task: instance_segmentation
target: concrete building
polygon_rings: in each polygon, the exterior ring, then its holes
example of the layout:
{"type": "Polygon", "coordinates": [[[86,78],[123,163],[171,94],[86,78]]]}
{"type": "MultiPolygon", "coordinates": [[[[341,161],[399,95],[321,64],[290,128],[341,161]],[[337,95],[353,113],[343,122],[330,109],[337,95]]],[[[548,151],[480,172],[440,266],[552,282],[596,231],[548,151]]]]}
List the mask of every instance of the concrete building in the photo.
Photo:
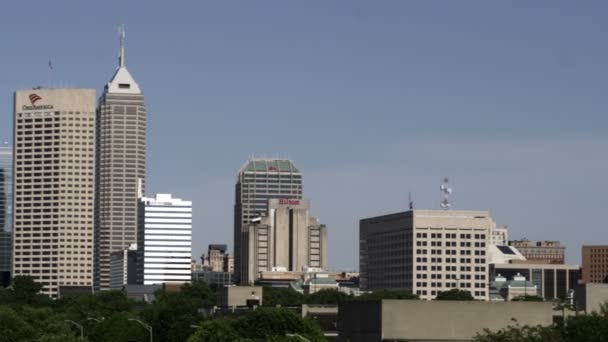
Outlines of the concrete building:
{"type": "Polygon", "coordinates": [[[601,313],[601,306],[608,302],[608,284],[592,283],[588,283],[584,284],[580,284],[578,288],[574,291],[576,309],[588,313],[594,312],[601,313]]]}
{"type": "Polygon", "coordinates": [[[349,342],[408,341],[430,341],[453,342],[471,341],[476,334],[482,332],[485,328],[495,331],[517,324],[521,326],[548,326],[552,324],[552,312],[551,303],[543,302],[492,302],[470,301],[430,301],[408,300],[384,300],[380,301],[359,301],[347,302],[339,304],[338,317],[338,341],[349,342]]]}
{"type": "Polygon", "coordinates": [[[582,245],[582,283],[608,283],[608,245],[582,245]]]}
{"type": "Polygon", "coordinates": [[[98,148],[97,159],[97,187],[95,277],[95,288],[104,290],[109,288],[110,276],[110,258],[112,252],[122,250],[137,241],[138,215],[138,198],[144,195],[145,181],[146,127],[146,110],[141,90],[125,66],[124,33],[121,34],[118,66],[110,81],[106,84],[97,109],[98,126],[97,137],[98,148]]]}
{"type": "Polygon", "coordinates": [[[93,285],[93,254],[94,244],[95,166],[96,140],[95,89],[34,89],[17,91],[14,98],[14,160],[13,275],[29,275],[43,285],[43,293],[56,298],[61,286],[89,288],[93,285]]]}
{"type": "Polygon", "coordinates": [[[491,284],[490,287],[490,301],[510,301],[519,297],[538,296],[539,294],[537,285],[529,281],[524,277],[519,274],[515,275],[512,279],[508,279],[499,274],[491,284]]]}
{"type": "Polygon", "coordinates": [[[219,307],[232,307],[253,306],[251,305],[259,306],[263,305],[263,288],[259,286],[227,286],[220,289],[217,294],[217,303],[219,307]]]}
{"type": "Polygon", "coordinates": [[[570,291],[576,289],[580,275],[580,265],[544,264],[530,264],[512,263],[510,264],[494,264],[490,265],[490,278],[493,279],[499,275],[508,279],[511,279],[516,276],[522,276],[536,286],[538,290],[538,295],[548,300],[560,298],[566,298],[570,295],[570,291]]]}
{"type": "Polygon", "coordinates": [[[12,252],[12,234],[11,230],[12,222],[12,193],[13,189],[12,176],[12,148],[6,142],[4,146],[0,146],[0,287],[7,287],[10,283],[11,262],[12,252]]]}
{"type": "Polygon", "coordinates": [[[506,226],[504,227],[498,227],[492,230],[492,244],[498,246],[507,246],[508,244],[508,230],[506,226]]]}
{"type": "Polygon", "coordinates": [[[191,281],[192,228],[192,202],[174,198],[169,194],[158,194],[153,198],[142,198],[140,204],[140,228],[138,232],[138,256],[141,269],[139,279],[141,284],[146,285],[168,283],[175,283],[179,284],[191,281]]]}
{"type": "Polygon", "coordinates": [[[211,244],[208,246],[208,250],[207,254],[202,256],[203,270],[217,272],[233,272],[234,266],[233,256],[229,254],[227,249],[227,245],[223,244],[211,244]]]}
{"type": "Polygon", "coordinates": [[[267,216],[263,216],[253,220],[243,231],[241,245],[243,260],[242,267],[248,266],[240,281],[251,285],[259,278],[260,272],[277,270],[286,271],[304,271],[307,267],[318,268],[322,270],[327,270],[327,234],[325,225],[320,224],[310,213],[310,204],[309,200],[284,199],[268,199],[268,205],[267,216]]]}
{"type": "Polygon", "coordinates": [[[367,291],[385,289],[398,289],[407,290],[419,295],[421,299],[433,299],[440,292],[455,289],[468,290],[475,299],[488,300],[488,264],[487,253],[492,231],[496,225],[488,211],[461,211],[414,210],[405,212],[360,220],[360,281],[362,290],[367,291]]]}
{"type": "Polygon", "coordinates": [[[138,284],[138,262],[137,245],[133,244],[121,251],[116,251],[111,254],[110,287],[112,290],[121,289],[126,285],[138,284]]]}
{"type": "Polygon", "coordinates": [[[240,261],[247,256],[247,251],[241,248],[244,230],[254,218],[267,214],[268,204],[268,199],[302,199],[302,175],[292,161],[283,159],[264,159],[254,158],[247,161],[238,172],[235,188],[234,225],[234,254],[235,282],[244,283],[241,278],[247,278],[248,266],[240,261]]]}
{"type": "Polygon", "coordinates": [[[526,259],[525,261],[519,261],[517,262],[538,264],[542,263],[551,264],[564,264],[565,260],[565,247],[560,245],[560,241],[541,241],[534,243],[526,239],[516,240],[509,241],[509,245],[516,248],[526,259]]]}

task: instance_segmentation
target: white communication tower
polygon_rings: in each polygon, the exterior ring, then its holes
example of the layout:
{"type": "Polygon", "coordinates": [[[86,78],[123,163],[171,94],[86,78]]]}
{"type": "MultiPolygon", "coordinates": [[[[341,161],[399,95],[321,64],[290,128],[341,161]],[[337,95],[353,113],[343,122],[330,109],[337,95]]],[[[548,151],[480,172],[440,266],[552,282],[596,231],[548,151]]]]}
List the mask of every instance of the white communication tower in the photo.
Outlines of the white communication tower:
{"type": "Polygon", "coordinates": [[[451,206],[450,202],[449,197],[452,192],[452,188],[449,187],[449,180],[446,176],[443,180],[443,182],[440,186],[440,191],[441,191],[443,195],[443,199],[440,203],[440,207],[444,210],[449,210],[451,206]]]}

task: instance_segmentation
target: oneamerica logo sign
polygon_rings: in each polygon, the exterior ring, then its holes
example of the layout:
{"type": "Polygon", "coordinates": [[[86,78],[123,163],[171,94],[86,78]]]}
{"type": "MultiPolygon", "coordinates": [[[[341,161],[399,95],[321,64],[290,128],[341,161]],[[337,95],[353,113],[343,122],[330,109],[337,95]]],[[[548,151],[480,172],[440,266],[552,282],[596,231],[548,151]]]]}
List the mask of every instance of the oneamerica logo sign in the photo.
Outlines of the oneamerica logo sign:
{"type": "Polygon", "coordinates": [[[40,110],[53,109],[53,105],[36,105],[34,104],[43,98],[36,94],[30,94],[28,97],[31,103],[31,105],[24,105],[22,106],[22,110],[40,110]]]}

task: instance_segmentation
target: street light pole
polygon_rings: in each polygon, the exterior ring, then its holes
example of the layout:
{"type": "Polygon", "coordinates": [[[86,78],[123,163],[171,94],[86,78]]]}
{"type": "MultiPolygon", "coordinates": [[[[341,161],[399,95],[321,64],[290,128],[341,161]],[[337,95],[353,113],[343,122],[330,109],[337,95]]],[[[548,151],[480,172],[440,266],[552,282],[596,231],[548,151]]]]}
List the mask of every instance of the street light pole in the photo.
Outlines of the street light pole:
{"type": "Polygon", "coordinates": [[[297,337],[303,341],[307,342],[311,342],[311,341],[298,334],[293,334],[287,333],[286,336],[289,337],[297,337]]]}
{"type": "Polygon", "coordinates": [[[81,339],[84,339],[84,330],[82,325],[72,320],[66,320],[64,321],[72,324],[78,327],[80,330],[81,339]]]}
{"type": "Polygon", "coordinates": [[[98,323],[102,323],[100,322],[104,321],[105,318],[103,317],[98,318],[90,317],[89,317],[85,320],[89,321],[87,320],[92,320],[97,322],[98,323]]]}
{"type": "Polygon", "coordinates": [[[153,342],[153,333],[152,326],[149,325],[138,319],[130,318],[132,319],[128,319],[128,321],[134,321],[138,323],[145,328],[149,332],[150,336],[150,342],[153,342]]]}

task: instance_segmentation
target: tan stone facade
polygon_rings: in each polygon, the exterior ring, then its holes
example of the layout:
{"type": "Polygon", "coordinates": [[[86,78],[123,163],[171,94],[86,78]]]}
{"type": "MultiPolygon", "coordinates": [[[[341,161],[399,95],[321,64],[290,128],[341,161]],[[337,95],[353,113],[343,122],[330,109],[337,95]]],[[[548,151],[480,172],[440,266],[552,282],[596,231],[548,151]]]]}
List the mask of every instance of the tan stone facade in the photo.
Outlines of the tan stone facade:
{"type": "Polygon", "coordinates": [[[56,298],[60,286],[91,288],[93,279],[95,164],[96,142],[95,89],[35,89],[15,92],[14,102],[14,162],[13,275],[30,275],[44,286],[42,292],[56,298]]]}
{"type": "Polygon", "coordinates": [[[246,278],[241,280],[246,284],[252,283],[259,277],[260,272],[276,270],[289,271],[302,271],[306,268],[318,268],[327,271],[327,234],[325,225],[319,224],[315,218],[310,215],[310,202],[303,200],[271,199],[268,205],[268,216],[261,217],[260,221],[255,221],[248,225],[244,235],[244,246],[246,246],[246,257],[243,264],[248,265],[246,278]]]}

